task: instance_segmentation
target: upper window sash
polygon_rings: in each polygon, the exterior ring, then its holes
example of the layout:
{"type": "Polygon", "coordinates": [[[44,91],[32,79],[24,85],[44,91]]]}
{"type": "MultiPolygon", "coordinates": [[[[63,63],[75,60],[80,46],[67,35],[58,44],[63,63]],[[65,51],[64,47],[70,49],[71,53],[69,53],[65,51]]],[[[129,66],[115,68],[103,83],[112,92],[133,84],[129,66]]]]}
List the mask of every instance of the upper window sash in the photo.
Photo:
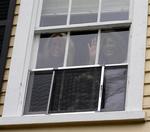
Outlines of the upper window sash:
{"type": "Polygon", "coordinates": [[[132,0],[123,0],[125,1],[119,0],[111,1],[111,2],[107,0],[93,0],[95,1],[88,0],[84,0],[80,1],[76,0],[65,0],[61,1],[57,0],[39,0],[39,8],[36,26],[39,27],[48,27],[68,25],[81,24],[85,23],[87,24],[99,22],[118,21],[123,21],[130,20],[131,18],[132,10],[130,10],[132,5],[132,0]],[[47,22],[49,23],[44,23],[47,22]],[[80,6],[79,4],[80,2],[80,6]],[[91,15],[92,13],[92,17],[91,15]]]}

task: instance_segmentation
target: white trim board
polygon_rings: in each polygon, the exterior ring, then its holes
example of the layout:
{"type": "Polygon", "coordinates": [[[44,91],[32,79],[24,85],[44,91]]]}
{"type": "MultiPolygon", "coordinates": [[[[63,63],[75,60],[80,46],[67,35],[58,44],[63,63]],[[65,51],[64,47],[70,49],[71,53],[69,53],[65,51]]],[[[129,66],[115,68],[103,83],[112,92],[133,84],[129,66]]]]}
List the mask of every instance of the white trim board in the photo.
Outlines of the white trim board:
{"type": "Polygon", "coordinates": [[[13,125],[19,125],[40,124],[46,124],[50,123],[51,124],[61,123],[65,123],[82,122],[89,122],[94,121],[98,122],[111,121],[144,121],[145,113],[141,111],[134,111],[132,112],[101,112],[103,113],[97,112],[91,112],[79,113],[61,114],[43,115],[31,115],[19,117],[6,117],[0,118],[0,126],[13,125]]]}

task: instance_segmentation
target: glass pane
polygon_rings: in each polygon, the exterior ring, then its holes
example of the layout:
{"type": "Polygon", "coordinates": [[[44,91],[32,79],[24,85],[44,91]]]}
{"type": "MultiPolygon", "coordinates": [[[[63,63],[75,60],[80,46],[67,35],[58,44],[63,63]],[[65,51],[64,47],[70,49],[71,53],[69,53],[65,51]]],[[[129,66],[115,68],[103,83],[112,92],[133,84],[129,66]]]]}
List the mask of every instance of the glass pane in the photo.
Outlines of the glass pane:
{"type": "Polygon", "coordinates": [[[102,101],[102,107],[101,111],[121,111],[125,109],[125,99],[126,91],[127,75],[127,68],[126,66],[124,67],[110,67],[106,68],[104,78],[104,85],[102,101]]]}
{"type": "Polygon", "coordinates": [[[47,109],[48,100],[50,88],[51,80],[52,76],[52,72],[50,71],[45,71],[41,72],[31,72],[29,80],[28,89],[26,100],[25,109],[25,114],[28,113],[28,114],[33,113],[45,113],[47,109]]]}
{"type": "Polygon", "coordinates": [[[110,30],[106,31],[102,30],[101,35],[100,53],[99,60],[99,64],[112,64],[123,63],[127,62],[128,43],[129,35],[129,29],[113,29],[115,30],[110,30]]]}
{"type": "Polygon", "coordinates": [[[70,66],[88,65],[91,65],[95,63],[96,48],[97,44],[97,31],[92,31],[88,32],[72,32],[70,38],[68,57],[67,64],[70,66]]]}
{"type": "Polygon", "coordinates": [[[71,18],[70,21],[71,24],[84,23],[96,22],[97,21],[97,17],[98,11],[99,0],[72,0],[71,18]]]}
{"type": "Polygon", "coordinates": [[[78,112],[91,111],[95,111],[97,110],[98,102],[99,91],[100,81],[101,69],[100,67],[98,68],[91,68],[75,69],[71,69],[63,71],[64,70],[58,71],[56,71],[52,94],[51,100],[49,113],[54,113],[73,112],[78,112]]]}
{"type": "Polygon", "coordinates": [[[41,19],[40,26],[49,26],[64,25],[66,24],[68,11],[68,6],[69,0],[43,0],[43,4],[42,13],[41,19]]]}
{"type": "Polygon", "coordinates": [[[66,42],[66,34],[64,33],[56,33],[54,34],[42,34],[40,38],[40,42],[38,52],[37,59],[36,68],[44,68],[55,67],[59,67],[63,66],[65,50],[66,42]]]}
{"type": "Polygon", "coordinates": [[[128,20],[129,18],[129,6],[130,0],[102,0],[101,9],[102,7],[101,16],[101,21],[106,21],[121,20],[128,20]]]}

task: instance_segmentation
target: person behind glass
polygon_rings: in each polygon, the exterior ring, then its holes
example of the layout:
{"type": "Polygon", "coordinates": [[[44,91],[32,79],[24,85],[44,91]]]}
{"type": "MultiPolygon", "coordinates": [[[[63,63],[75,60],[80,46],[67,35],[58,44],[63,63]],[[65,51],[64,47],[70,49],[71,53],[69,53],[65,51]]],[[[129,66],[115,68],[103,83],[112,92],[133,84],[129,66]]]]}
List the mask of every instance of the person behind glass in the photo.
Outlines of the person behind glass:
{"type": "Polygon", "coordinates": [[[55,33],[57,34],[52,34],[50,39],[49,42],[49,53],[48,51],[49,57],[49,66],[52,67],[58,67],[63,66],[64,58],[65,49],[66,41],[66,35],[62,33],[55,33]]]}
{"type": "Polygon", "coordinates": [[[40,68],[59,67],[63,66],[64,60],[65,49],[66,43],[66,34],[64,33],[55,33],[45,38],[41,38],[40,44],[39,47],[38,55],[37,60],[37,67],[40,68]]]}
{"type": "Polygon", "coordinates": [[[123,41],[121,36],[119,36],[119,34],[118,34],[113,33],[109,34],[109,36],[105,36],[105,33],[101,38],[100,54],[99,60],[99,64],[113,64],[124,63],[126,61],[126,57],[127,47],[126,40],[125,42],[123,41]]]}

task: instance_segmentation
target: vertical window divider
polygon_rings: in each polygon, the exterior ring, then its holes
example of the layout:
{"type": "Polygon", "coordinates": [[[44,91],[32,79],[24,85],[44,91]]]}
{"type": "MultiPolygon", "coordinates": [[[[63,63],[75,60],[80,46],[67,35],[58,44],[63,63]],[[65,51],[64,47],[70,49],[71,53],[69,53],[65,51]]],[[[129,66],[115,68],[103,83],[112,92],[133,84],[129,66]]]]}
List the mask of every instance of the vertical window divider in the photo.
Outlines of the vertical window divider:
{"type": "Polygon", "coordinates": [[[33,47],[31,48],[33,48],[33,52],[31,53],[32,55],[30,63],[30,67],[29,68],[31,69],[36,68],[37,56],[38,51],[39,47],[40,43],[39,45],[40,39],[40,35],[35,35],[33,47]]]}
{"type": "Polygon", "coordinates": [[[49,95],[47,107],[46,114],[50,113],[49,112],[50,103],[52,94],[53,86],[55,74],[55,70],[53,70],[53,72],[51,80],[50,90],[49,95]]]}
{"type": "Polygon", "coordinates": [[[65,50],[64,63],[63,67],[64,65],[64,67],[67,66],[67,61],[69,48],[70,36],[70,32],[68,32],[67,35],[66,45],[65,50]]]}
{"type": "Polygon", "coordinates": [[[97,111],[100,112],[101,108],[102,96],[103,92],[103,88],[104,78],[104,74],[105,66],[102,66],[101,73],[100,83],[99,96],[98,103],[98,107],[97,111]]]}
{"type": "Polygon", "coordinates": [[[96,51],[95,64],[98,64],[99,58],[100,46],[100,42],[101,30],[98,30],[97,43],[96,51]]]}
{"type": "Polygon", "coordinates": [[[71,18],[70,14],[71,16],[71,10],[72,4],[72,0],[69,0],[69,5],[68,12],[67,21],[67,25],[69,25],[70,21],[70,16],[71,18]]]}
{"type": "Polygon", "coordinates": [[[36,21],[36,25],[34,26],[39,27],[40,23],[41,16],[43,3],[43,0],[38,0],[38,9],[37,14],[36,18],[37,16],[36,21]]]}
{"type": "Polygon", "coordinates": [[[101,6],[102,0],[99,0],[99,2],[98,13],[97,22],[100,22],[101,12],[101,6]]]}
{"type": "Polygon", "coordinates": [[[130,0],[129,5],[129,20],[132,20],[133,14],[134,4],[134,0],[130,0]]]}

